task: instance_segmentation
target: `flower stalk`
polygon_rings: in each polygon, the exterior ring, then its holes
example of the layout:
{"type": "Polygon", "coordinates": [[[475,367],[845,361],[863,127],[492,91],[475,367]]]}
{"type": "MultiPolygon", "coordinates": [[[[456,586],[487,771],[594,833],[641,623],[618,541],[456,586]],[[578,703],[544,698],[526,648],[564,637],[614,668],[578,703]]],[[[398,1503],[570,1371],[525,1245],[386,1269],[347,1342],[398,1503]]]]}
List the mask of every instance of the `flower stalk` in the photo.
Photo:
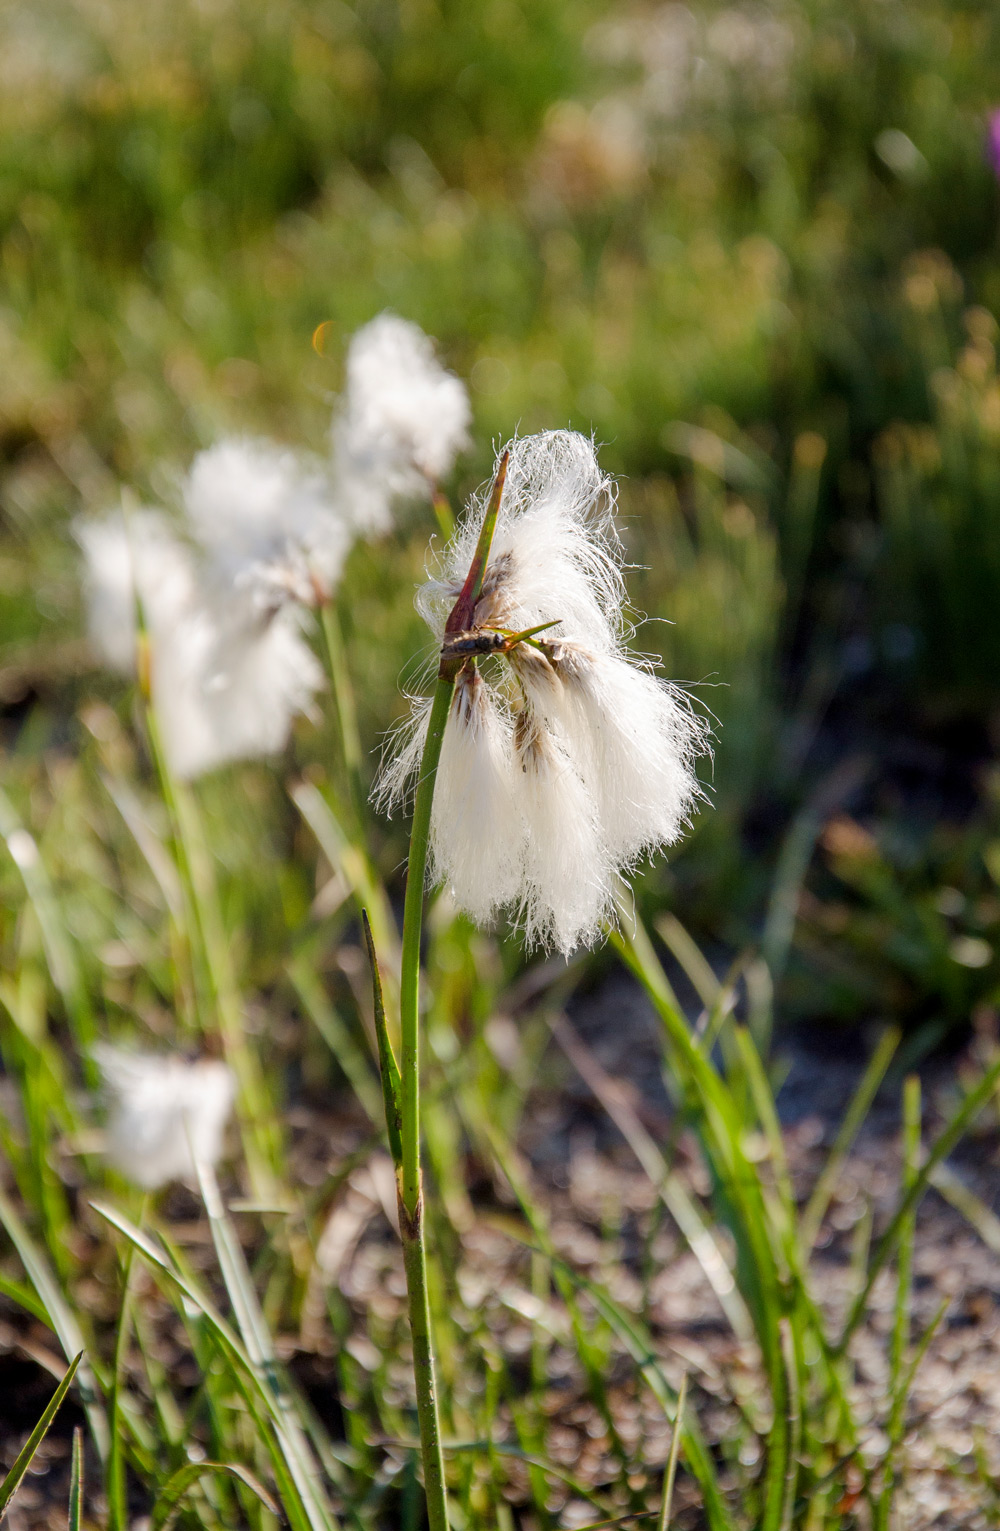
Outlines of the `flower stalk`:
{"type": "MultiPolygon", "coordinates": [[[[396,1166],[399,1219],[406,1280],[429,1531],[448,1531],[448,1516],[428,1284],[420,1147],[420,955],[424,898],[436,777],[457,679],[468,656],[450,651],[446,638],[430,713],[415,798],[407,869],[400,979],[400,1057],[398,1078],[386,1027],[379,974],[366,918],[365,925],[372,965],[376,1016],[388,1135],[396,1166]]],[[[446,627],[447,636],[464,631],[482,588],[505,480],[506,456],[500,463],[474,559],[446,627]]]]}

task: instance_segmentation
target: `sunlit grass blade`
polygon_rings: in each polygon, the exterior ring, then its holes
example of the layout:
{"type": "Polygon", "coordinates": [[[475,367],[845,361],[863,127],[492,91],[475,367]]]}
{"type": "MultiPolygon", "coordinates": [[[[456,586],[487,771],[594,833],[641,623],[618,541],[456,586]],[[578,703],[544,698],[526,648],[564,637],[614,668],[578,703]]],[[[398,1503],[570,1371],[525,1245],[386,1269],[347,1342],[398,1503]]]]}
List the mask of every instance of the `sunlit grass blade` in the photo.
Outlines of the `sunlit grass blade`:
{"type": "Polygon", "coordinates": [[[130,833],[158,885],[168,912],[178,924],[183,925],[185,918],[182,885],[175,865],[164,843],[154,828],[142,803],[130,785],[126,781],[103,770],[99,778],[130,833]]]}
{"type": "Polygon", "coordinates": [[[390,969],[398,968],[400,957],[400,940],[398,930],[386,892],[376,877],[365,852],[351,840],[339,822],[332,807],[312,782],[300,781],[290,787],[290,796],[311,830],[330,865],[342,874],[355,899],[359,912],[362,906],[367,909],[376,945],[390,969]]]}
{"type": "Polygon", "coordinates": [[[297,958],[288,968],[289,977],[307,1013],[341,1068],[362,1107],[373,1124],[380,1127],[383,1121],[382,1096],[368,1055],[359,1044],[348,1026],[330,1001],[320,980],[309,962],[297,958]]]}
{"type": "Polygon", "coordinates": [[[982,1201],[950,1166],[940,1163],[931,1171],[930,1182],[935,1190],[963,1216],[986,1246],[995,1253],[1000,1253],[1000,1218],[982,1201]]]}
{"type": "Polygon", "coordinates": [[[83,1430],[78,1426],[73,1430],[70,1485],[68,1507],[68,1531],[80,1531],[81,1525],[83,1498],[83,1430]]]}
{"type": "MultiPolygon", "coordinates": [[[[132,1280],[134,1257],[134,1246],[128,1244],[122,1264],[122,1295],[117,1330],[109,1399],[110,1446],[106,1474],[106,1495],[108,1506],[108,1531],[126,1531],[128,1520],[124,1457],[123,1426],[121,1407],[124,1368],[130,1331],[133,1295],[132,1280]]],[[[140,1213],[140,1222],[145,1219],[140,1213]]]]}
{"type": "Polygon", "coordinates": [[[296,1441],[285,1438],[286,1411],[272,1389],[264,1368],[253,1359],[241,1339],[196,1284],[177,1269],[164,1252],[150,1238],[114,1209],[92,1200],[93,1210],[132,1243],[154,1269],[166,1278],[205,1320],[224,1354],[235,1363],[234,1375],[255,1416],[266,1416],[278,1443],[278,1450],[271,1453],[276,1478],[282,1483],[286,1511],[296,1524],[307,1527],[312,1531],[330,1531],[336,1524],[330,1512],[321,1512],[319,1505],[310,1513],[309,1504],[301,1496],[297,1478],[304,1477],[308,1494],[314,1473],[313,1465],[301,1464],[294,1475],[286,1464],[289,1455],[295,1457],[296,1441]]]}
{"type": "Polygon", "coordinates": [[[697,993],[705,1010],[710,1010],[717,1004],[722,986],[717,976],[698,946],[678,919],[669,911],[656,918],[655,929],[681,966],[697,993]]]}
{"type": "Polygon", "coordinates": [[[975,1087],[968,1092],[931,1147],[922,1166],[904,1195],[870,1259],[866,1278],[850,1308],[836,1347],[838,1352],[843,1352],[865,1314],[872,1289],[879,1274],[898,1243],[907,1218],[920,1201],[938,1164],[945,1160],[992,1098],[1000,1080],[1000,1057],[985,1072],[975,1087]]]}
{"type": "Polygon", "coordinates": [[[40,1444],[46,1434],[74,1379],[83,1357],[83,1352],[79,1352],[71,1361],[64,1376],[14,1463],[0,1485],[0,1519],[6,1512],[12,1498],[27,1473],[40,1444]]]}
{"type": "MultiPolygon", "coordinates": [[[[5,1192],[0,1188],[0,1219],[17,1252],[29,1280],[45,1312],[45,1320],[56,1334],[67,1360],[85,1354],[87,1347],[85,1337],[75,1314],[65,1298],[45,1257],[37,1247],[5,1192]]],[[[78,1389],[97,1450],[102,1461],[107,1460],[110,1438],[107,1418],[100,1396],[97,1380],[89,1363],[85,1360],[78,1362],[78,1389]]]]}
{"type": "Polygon", "coordinates": [[[685,1372],[678,1391],[667,1464],[665,1472],[662,1504],[657,1524],[657,1531],[668,1531],[672,1508],[675,1481],[683,1434],[688,1385],[688,1378],[685,1372]]]}
{"type": "Polygon", "coordinates": [[[379,963],[367,911],[362,909],[362,921],[372,976],[374,1013],[384,1102],[385,1118],[391,1153],[397,1172],[401,1172],[402,1160],[401,1076],[387,1028],[379,963]]]}
{"type": "Polygon", "coordinates": [[[5,792],[0,787],[0,836],[17,868],[38,922],[49,973],[82,1046],[88,1047],[94,1036],[93,1017],[74,942],[67,928],[54,890],[35,838],[24,826],[5,792]]]}
{"type": "Polygon", "coordinates": [[[557,1040],[626,1140],[658,1192],[700,1265],[737,1337],[746,1341],[754,1332],[753,1321],[737,1288],[731,1271],[707,1220],[677,1174],[671,1171],[662,1153],[632,1107],[620,1083],[607,1075],[563,1015],[549,1017],[549,1023],[557,1040]]]}
{"type": "MultiPolygon", "coordinates": [[[[903,1388],[908,1376],[904,1365],[909,1339],[913,1257],[916,1228],[916,1210],[913,1206],[901,1224],[897,1255],[897,1276],[889,1354],[889,1408],[887,1425],[888,1447],[882,1468],[882,1483],[873,1518],[874,1531],[888,1531],[897,1477],[897,1457],[905,1428],[906,1393],[903,1388]]],[[[909,1076],[905,1082],[903,1096],[903,1188],[908,1189],[916,1179],[920,1160],[921,1102],[920,1082],[918,1076],[909,1076]]]]}
{"type": "Polygon", "coordinates": [[[318,1531],[336,1531],[336,1522],[326,1496],[306,1433],[278,1360],[271,1335],[232,1223],[227,1215],[212,1167],[200,1161],[196,1164],[201,1192],[223,1278],[247,1353],[274,1405],[278,1436],[290,1474],[300,1495],[311,1525],[318,1531]]]}
{"type": "Polygon", "coordinates": [[[806,1256],[812,1250],[844,1164],[881,1084],[898,1045],[901,1034],[898,1028],[890,1027],[883,1032],[858,1085],[799,1223],[798,1238],[806,1256]]]}
{"type": "Polygon", "coordinates": [[[248,1469],[238,1464],[204,1461],[186,1464],[170,1477],[157,1496],[150,1519],[150,1531],[168,1531],[184,1508],[184,1499],[192,1487],[205,1475],[229,1477],[242,1483],[274,1517],[280,1516],[280,1510],[266,1489],[248,1469]]]}
{"type": "Polygon", "coordinates": [[[698,1044],[674,1001],[660,963],[642,923],[636,922],[627,934],[612,931],[610,939],[642,984],[662,1021],[668,1062],[689,1110],[714,1176],[717,1211],[732,1233],[737,1247],[737,1283],[751,1313],[769,1374],[776,1380],[781,1376],[782,1361],[777,1321],[782,1308],[781,1290],[785,1260],[784,1242],[771,1225],[757,1170],[746,1155],[744,1115],[727,1085],[698,1044]]]}
{"type": "MultiPolygon", "coordinates": [[[[586,1293],[611,1330],[618,1336],[669,1421],[675,1419],[676,1397],[662,1370],[650,1337],[639,1319],[625,1311],[599,1283],[593,1282],[572,1269],[555,1250],[516,1164],[514,1153],[500,1139],[493,1124],[483,1123],[484,1134],[502,1172],[515,1194],[533,1234],[560,1281],[560,1286],[573,1321],[573,1305],[566,1295],[572,1288],[586,1293]]],[[[732,1531],[732,1522],[720,1491],[714,1464],[699,1430],[696,1419],[692,1418],[685,1427],[685,1449],[688,1461],[703,1493],[706,1517],[711,1531],[732,1531]]],[[[579,1325],[574,1321],[574,1338],[578,1343],[579,1325]]]]}

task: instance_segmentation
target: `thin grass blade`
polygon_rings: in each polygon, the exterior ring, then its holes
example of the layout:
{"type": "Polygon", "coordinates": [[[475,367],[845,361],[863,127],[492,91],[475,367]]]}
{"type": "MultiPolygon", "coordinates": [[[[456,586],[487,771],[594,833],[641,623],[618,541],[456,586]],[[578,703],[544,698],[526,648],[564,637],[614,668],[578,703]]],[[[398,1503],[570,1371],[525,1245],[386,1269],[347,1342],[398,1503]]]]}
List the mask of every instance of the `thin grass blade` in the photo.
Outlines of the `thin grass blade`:
{"type": "Polygon", "coordinates": [[[82,1350],[71,1361],[64,1376],[14,1463],[0,1485],[0,1519],[6,1512],[12,1498],[25,1476],[40,1444],[46,1434],[72,1383],[83,1358],[82,1350]]]}
{"type": "Polygon", "coordinates": [[[898,1028],[890,1027],[883,1032],[851,1101],[828,1157],[801,1218],[799,1230],[800,1244],[806,1255],[812,1250],[844,1164],[860,1128],[866,1117],[900,1041],[901,1033],[898,1028]]]}
{"type": "Polygon", "coordinates": [[[548,1017],[553,1035],[620,1131],[653,1184],[699,1263],[737,1337],[746,1340],[754,1334],[753,1321],[737,1288],[732,1273],[704,1215],[677,1175],[671,1172],[661,1151],[634,1111],[621,1084],[607,1075],[564,1015],[548,1017]]]}
{"type": "Polygon", "coordinates": [[[185,1497],[202,1476],[208,1475],[229,1477],[241,1483],[250,1490],[271,1514],[280,1518],[280,1510],[267,1490],[249,1470],[241,1465],[203,1461],[185,1465],[170,1477],[157,1497],[150,1519],[150,1531],[168,1531],[182,1510],[185,1497]]]}
{"type": "MultiPolygon", "coordinates": [[[[45,1321],[53,1329],[68,1360],[86,1353],[86,1341],[78,1320],[67,1302],[45,1257],[36,1246],[6,1193],[0,1187],[0,1220],[16,1250],[28,1278],[45,1312],[45,1321]]],[[[79,1365],[78,1389],[98,1453],[102,1461],[107,1459],[110,1441],[108,1422],[100,1397],[97,1380],[88,1361],[81,1361],[79,1365]]]]}
{"type": "Polygon", "coordinates": [[[383,1100],[369,1057],[330,1002],[318,976],[304,960],[297,960],[288,967],[289,977],[305,1009],[345,1075],[359,1102],[374,1125],[380,1128],[383,1120],[383,1100]]]}
{"type": "Polygon", "coordinates": [[[387,1028],[379,964],[367,911],[362,909],[362,920],[372,976],[374,1011],[384,1103],[385,1118],[391,1153],[398,1173],[402,1171],[402,1152],[401,1077],[387,1028]]]}
{"type": "Polygon", "coordinates": [[[657,1531],[669,1531],[669,1523],[671,1514],[674,1488],[683,1432],[688,1385],[688,1378],[685,1372],[678,1391],[675,1416],[673,1426],[664,1483],[664,1491],[657,1531]]]}
{"type": "Polygon", "coordinates": [[[80,1531],[82,1514],[83,1496],[83,1450],[82,1429],[77,1425],[73,1433],[70,1486],[68,1508],[68,1531],[80,1531]]]}
{"type": "Polygon", "coordinates": [[[273,1404],[276,1433],[290,1474],[296,1486],[311,1526],[317,1531],[336,1531],[336,1522],[328,1502],[306,1432],[296,1412],[295,1401],[288,1388],[242,1250],[224,1206],[212,1168],[206,1162],[196,1161],[199,1183],[222,1275],[248,1356],[273,1404]]]}

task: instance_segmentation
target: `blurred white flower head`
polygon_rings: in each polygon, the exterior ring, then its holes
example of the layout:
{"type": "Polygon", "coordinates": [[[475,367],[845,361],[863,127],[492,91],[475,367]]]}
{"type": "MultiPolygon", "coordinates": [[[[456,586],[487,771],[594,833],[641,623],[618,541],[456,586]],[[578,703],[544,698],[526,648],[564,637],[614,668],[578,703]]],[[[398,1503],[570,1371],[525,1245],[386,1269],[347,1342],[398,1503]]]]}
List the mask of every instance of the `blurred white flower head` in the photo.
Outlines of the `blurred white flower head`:
{"type": "Polygon", "coordinates": [[[355,532],[340,507],[335,504],[329,477],[322,466],[268,440],[236,437],[223,440],[196,456],[184,485],[184,507],[192,533],[207,554],[213,575],[218,581],[253,588],[263,606],[290,598],[309,606],[328,598],[335,591],[355,532]]]}
{"type": "Polygon", "coordinates": [[[430,490],[467,442],[470,411],[464,386],[437,361],[432,341],[414,324],[383,313],[356,334],[348,350],[346,394],[333,426],[333,461],[326,463],[260,438],[229,437],[197,455],[180,489],[184,521],[176,532],[166,518],[146,509],[76,525],[76,534],[84,553],[89,630],[105,663],[123,674],[137,670],[137,603],[148,635],[148,681],[168,764],[177,776],[192,778],[229,761],[271,755],[284,748],[295,716],[309,712],[324,675],[303,633],[306,611],[332,598],[354,539],[387,530],[394,498],[430,490]]]}
{"type": "MultiPolygon", "coordinates": [[[[419,591],[416,604],[448,655],[465,655],[445,736],[431,822],[431,876],[449,882],[459,905],[480,922],[507,905],[532,941],[565,951],[597,939],[614,912],[618,881],[646,854],[677,839],[699,795],[693,762],[706,748],[706,728],[683,693],[626,650],[621,552],[614,525],[614,485],[600,470],[591,441],[564,430],[516,440],[510,445],[506,480],[482,591],[460,634],[444,632],[474,556],[488,500],[482,496],[443,555],[440,574],[419,591]],[[543,624],[557,624],[526,639],[518,636],[543,624]]],[[[420,763],[428,716],[426,701],[417,701],[410,726],[387,756],[376,791],[389,807],[405,797],[420,763]]]]}
{"type": "Polygon", "coordinates": [[[137,657],[136,601],[141,601],[145,623],[152,630],[170,631],[179,627],[192,607],[197,591],[197,570],[190,552],[175,536],[166,518],[152,510],[136,509],[127,518],[120,513],[101,520],[76,521],[73,532],[84,553],[84,589],[90,638],[108,667],[122,674],[134,673],[137,657]]]}
{"type": "Polygon", "coordinates": [[[285,744],[294,716],[307,711],[323,680],[321,668],[302,634],[298,609],[277,601],[267,604],[255,583],[232,583],[227,591],[218,579],[209,579],[163,517],[147,510],[76,525],[76,533],[85,557],[89,630],[105,663],[121,673],[135,672],[137,655],[136,598],[141,606],[148,639],[150,692],[169,766],[179,777],[192,778],[228,761],[276,754],[285,744]]]}
{"type": "Polygon", "coordinates": [[[132,1052],[106,1044],[97,1044],[93,1054],[103,1077],[108,1100],[105,1154],[119,1172],[142,1189],[154,1190],[173,1180],[196,1180],[196,1160],[214,1169],[222,1153],[224,1134],[234,1100],[234,1080],[226,1064],[216,1060],[189,1062],[178,1056],[132,1052]]]}
{"type": "Polygon", "coordinates": [[[439,363],[431,340],[416,324],[384,312],[354,334],[347,355],[345,392],[332,426],[333,468],[337,495],[360,532],[374,535],[389,529],[391,501],[397,497],[419,496],[449,474],[459,452],[468,445],[471,411],[465,385],[439,363]]]}

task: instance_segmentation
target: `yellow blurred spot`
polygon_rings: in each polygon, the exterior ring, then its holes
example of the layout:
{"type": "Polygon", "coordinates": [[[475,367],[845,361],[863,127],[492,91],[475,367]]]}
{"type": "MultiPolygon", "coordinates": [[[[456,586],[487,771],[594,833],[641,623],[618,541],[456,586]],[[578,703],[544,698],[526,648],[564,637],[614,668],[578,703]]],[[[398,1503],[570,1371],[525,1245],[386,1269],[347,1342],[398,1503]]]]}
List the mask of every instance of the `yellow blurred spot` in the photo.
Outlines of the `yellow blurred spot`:
{"type": "Polygon", "coordinates": [[[333,321],[328,320],[320,323],[313,332],[312,339],[312,345],[317,354],[321,356],[325,355],[327,341],[330,333],[334,327],[333,321]]]}

